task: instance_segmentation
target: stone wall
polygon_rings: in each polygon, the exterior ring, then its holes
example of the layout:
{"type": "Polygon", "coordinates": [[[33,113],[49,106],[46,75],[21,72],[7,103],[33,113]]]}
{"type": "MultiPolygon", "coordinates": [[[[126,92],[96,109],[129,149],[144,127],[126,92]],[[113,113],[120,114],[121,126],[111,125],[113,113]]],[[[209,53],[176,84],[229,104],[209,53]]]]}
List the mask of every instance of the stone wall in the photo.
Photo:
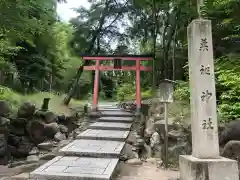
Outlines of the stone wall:
{"type": "MultiPolygon", "coordinates": [[[[165,124],[164,115],[164,105],[160,103],[155,99],[151,99],[149,100],[144,100],[142,107],[142,111],[141,115],[138,120],[137,119],[133,125],[133,131],[129,138],[129,143],[128,147],[135,150],[132,154],[139,155],[136,157],[151,158],[159,158],[164,161],[164,134],[165,130],[164,128],[165,124]]],[[[181,121],[176,117],[171,117],[170,115],[168,122],[169,131],[168,133],[169,149],[168,147],[169,158],[169,162],[171,166],[177,167],[179,155],[190,155],[192,150],[191,143],[192,142],[191,135],[191,129],[189,121],[189,117],[181,121]]],[[[238,161],[240,166],[240,119],[227,124],[223,124],[219,123],[219,136],[220,154],[225,157],[238,161]]],[[[126,109],[130,111],[135,111],[136,106],[134,102],[127,102],[118,105],[121,107],[126,109]]]]}
{"type": "Polygon", "coordinates": [[[11,114],[11,110],[7,103],[3,101],[0,101],[0,164],[5,165],[14,160],[19,159],[25,158],[29,161],[37,161],[39,153],[41,153],[41,149],[46,152],[57,146],[60,141],[66,140],[72,136],[75,129],[82,125],[83,114],[73,111],[73,114],[69,116],[65,116],[64,114],[56,114],[50,111],[45,108],[41,109],[37,109],[34,104],[29,102],[25,102],[20,106],[16,115],[11,114]]]}
{"type": "MultiPolygon", "coordinates": [[[[158,159],[162,162],[164,159],[164,138],[165,130],[164,109],[164,105],[156,100],[153,99],[149,100],[145,100],[145,104],[142,105],[142,111],[141,116],[134,122],[131,134],[129,138],[128,146],[132,146],[131,148],[135,151],[139,158],[147,160],[151,158],[158,159]]],[[[169,158],[169,162],[170,166],[174,167],[178,167],[178,159],[180,154],[191,154],[191,137],[190,128],[182,125],[175,118],[170,116],[168,122],[169,131],[168,133],[169,149],[168,147],[169,158]]],[[[133,111],[135,110],[135,104],[132,102],[128,102],[118,106],[133,111]]]]}

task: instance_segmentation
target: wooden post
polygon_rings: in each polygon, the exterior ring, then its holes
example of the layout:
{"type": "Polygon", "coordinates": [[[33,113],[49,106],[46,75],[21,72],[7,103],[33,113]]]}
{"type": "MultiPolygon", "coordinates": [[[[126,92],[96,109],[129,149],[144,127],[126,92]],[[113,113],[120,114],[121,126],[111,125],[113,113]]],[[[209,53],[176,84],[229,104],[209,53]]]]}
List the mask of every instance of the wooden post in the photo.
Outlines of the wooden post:
{"type": "Polygon", "coordinates": [[[141,106],[141,95],[140,80],[140,60],[136,60],[136,100],[137,110],[137,114],[141,113],[140,112],[141,106]]]}
{"type": "Polygon", "coordinates": [[[164,162],[165,168],[168,168],[168,104],[172,102],[173,102],[173,81],[165,79],[165,80],[160,81],[159,88],[159,92],[158,97],[159,95],[159,101],[163,103],[164,103],[164,117],[165,123],[164,140],[164,157],[165,155],[164,162]]]}
{"type": "Polygon", "coordinates": [[[165,113],[164,111],[165,126],[165,137],[164,142],[165,156],[165,160],[164,164],[166,169],[168,168],[168,102],[164,102],[164,107],[165,113]]]}
{"type": "Polygon", "coordinates": [[[92,109],[95,110],[97,110],[98,101],[99,87],[99,80],[100,76],[99,78],[100,74],[99,68],[100,64],[100,60],[96,60],[96,63],[95,68],[96,66],[95,73],[94,85],[94,89],[93,104],[92,109]]]}

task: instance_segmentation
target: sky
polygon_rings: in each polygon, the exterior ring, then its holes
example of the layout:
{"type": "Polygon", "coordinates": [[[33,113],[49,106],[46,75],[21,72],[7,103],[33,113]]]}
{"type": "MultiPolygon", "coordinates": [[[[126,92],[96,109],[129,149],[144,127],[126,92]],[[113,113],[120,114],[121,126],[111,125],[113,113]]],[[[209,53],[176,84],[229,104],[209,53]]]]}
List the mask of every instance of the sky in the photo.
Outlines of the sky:
{"type": "Polygon", "coordinates": [[[77,8],[81,6],[89,7],[89,2],[88,4],[87,0],[67,0],[67,3],[58,4],[57,11],[62,20],[67,21],[68,21],[72,18],[77,16],[77,15],[72,8],[77,8]]]}
{"type": "MultiPolygon", "coordinates": [[[[73,8],[77,8],[81,6],[83,6],[87,8],[91,6],[90,5],[87,0],[67,0],[67,3],[58,4],[57,9],[58,14],[63,21],[67,22],[72,18],[76,17],[78,15],[74,12],[73,8]]],[[[115,48],[117,44],[113,42],[111,45],[113,49],[115,48]]],[[[120,26],[119,25],[120,32],[123,32],[124,30],[124,28],[120,26]]]]}

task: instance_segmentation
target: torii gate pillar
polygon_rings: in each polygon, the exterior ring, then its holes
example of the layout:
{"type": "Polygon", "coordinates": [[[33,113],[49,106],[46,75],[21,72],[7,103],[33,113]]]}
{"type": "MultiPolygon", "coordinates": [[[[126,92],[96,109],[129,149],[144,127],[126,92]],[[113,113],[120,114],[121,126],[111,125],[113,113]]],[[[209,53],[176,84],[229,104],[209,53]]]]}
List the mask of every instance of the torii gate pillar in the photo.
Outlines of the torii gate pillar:
{"type": "Polygon", "coordinates": [[[96,62],[95,66],[84,66],[84,70],[95,70],[94,89],[93,97],[92,110],[97,112],[98,108],[99,88],[100,75],[100,71],[111,71],[113,70],[117,71],[121,70],[126,71],[135,71],[136,73],[136,107],[137,113],[140,113],[141,107],[141,96],[140,77],[140,72],[143,71],[151,71],[153,67],[149,67],[141,66],[140,63],[141,60],[152,60],[152,56],[140,56],[132,55],[129,55],[125,56],[120,56],[122,57],[116,56],[84,56],[83,59],[86,60],[95,60],[96,62]],[[100,64],[101,59],[102,60],[127,60],[134,61],[136,62],[136,66],[125,66],[119,65],[121,66],[116,67],[101,65],[100,64]]]}

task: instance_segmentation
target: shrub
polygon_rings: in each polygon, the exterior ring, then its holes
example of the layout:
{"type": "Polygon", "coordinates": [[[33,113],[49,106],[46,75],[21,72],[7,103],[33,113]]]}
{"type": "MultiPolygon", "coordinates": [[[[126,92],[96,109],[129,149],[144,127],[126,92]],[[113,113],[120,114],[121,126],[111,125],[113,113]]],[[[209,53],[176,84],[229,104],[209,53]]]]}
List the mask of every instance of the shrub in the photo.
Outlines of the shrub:
{"type": "Polygon", "coordinates": [[[15,112],[18,107],[19,107],[21,100],[20,95],[17,93],[6,87],[2,86],[0,86],[0,100],[2,100],[6,102],[7,102],[14,112],[15,112]]]}
{"type": "Polygon", "coordinates": [[[189,86],[188,82],[180,81],[178,81],[176,86],[175,88],[174,95],[174,99],[178,101],[189,101],[190,95],[189,86]]]}
{"type": "Polygon", "coordinates": [[[116,97],[117,101],[123,102],[122,101],[134,99],[132,97],[135,93],[136,95],[136,89],[134,85],[130,83],[125,83],[123,84],[118,88],[117,89],[116,97]]]}
{"type": "Polygon", "coordinates": [[[226,119],[223,121],[227,121],[236,119],[240,117],[240,72],[234,71],[236,70],[230,69],[232,70],[222,70],[218,71],[218,79],[219,87],[224,91],[221,91],[221,94],[219,100],[219,111],[221,119],[226,119]]]}

